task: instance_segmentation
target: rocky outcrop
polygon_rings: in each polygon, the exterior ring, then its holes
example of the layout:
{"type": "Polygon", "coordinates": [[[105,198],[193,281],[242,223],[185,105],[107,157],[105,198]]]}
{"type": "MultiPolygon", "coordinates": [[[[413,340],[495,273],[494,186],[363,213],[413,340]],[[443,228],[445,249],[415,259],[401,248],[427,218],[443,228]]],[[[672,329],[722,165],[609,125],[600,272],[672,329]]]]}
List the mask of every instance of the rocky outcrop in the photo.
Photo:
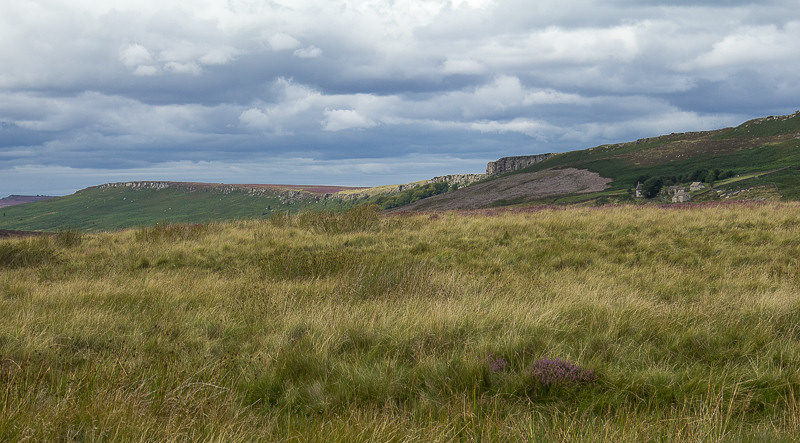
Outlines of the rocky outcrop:
{"type": "Polygon", "coordinates": [[[110,183],[98,186],[99,189],[103,189],[127,187],[133,190],[137,190],[152,189],[159,190],[171,188],[176,188],[186,192],[194,192],[202,190],[216,192],[226,195],[236,192],[245,192],[249,195],[267,197],[278,197],[282,204],[288,204],[301,201],[318,201],[329,197],[332,194],[316,194],[299,189],[282,189],[280,186],[270,187],[207,183],[183,182],[155,181],[135,181],[133,182],[126,182],[110,183]]]}
{"type": "Polygon", "coordinates": [[[492,176],[506,173],[521,169],[546,160],[555,154],[548,153],[544,154],[521,156],[505,157],[489,163],[487,165],[486,173],[488,176],[492,176]]]}
{"type": "Polygon", "coordinates": [[[157,181],[136,181],[132,182],[127,182],[109,183],[98,186],[99,189],[103,189],[123,187],[128,187],[135,190],[146,189],[165,189],[170,187],[171,182],[157,181]]]}
{"type": "Polygon", "coordinates": [[[426,181],[425,183],[439,183],[443,182],[447,183],[451,185],[455,184],[459,186],[465,186],[480,180],[487,176],[484,174],[455,174],[453,175],[448,175],[436,177],[426,181]]]}

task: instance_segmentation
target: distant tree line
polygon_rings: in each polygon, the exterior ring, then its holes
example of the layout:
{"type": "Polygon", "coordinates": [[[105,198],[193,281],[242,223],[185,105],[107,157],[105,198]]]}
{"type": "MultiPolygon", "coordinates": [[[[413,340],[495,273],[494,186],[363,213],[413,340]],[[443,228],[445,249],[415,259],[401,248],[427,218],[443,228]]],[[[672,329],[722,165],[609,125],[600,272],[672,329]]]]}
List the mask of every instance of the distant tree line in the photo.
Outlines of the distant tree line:
{"type": "Polygon", "coordinates": [[[444,182],[438,182],[436,183],[430,183],[410,189],[405,190],[390,196],[382,196],[378,197],[373,201],[382,209],[389,209],[409,204],[431,196],[444,193],[458,188],[457,184],[450,185],[444,182]]]}
{"type": "Polygon", "coordinates": [[[734,176],[735,172],[732,170],[723,171],[719,169],[697,169],[692,172],[680,175],[666,175],[658,176],[640,175],[636,180],[636,184],[642,183],[642,192],[646,198],[651,198],[657,196],[663,187],[676,185],[680,183],[695,182],[701,182],[712,183],[717,180],[723,180],[734,176]]]}

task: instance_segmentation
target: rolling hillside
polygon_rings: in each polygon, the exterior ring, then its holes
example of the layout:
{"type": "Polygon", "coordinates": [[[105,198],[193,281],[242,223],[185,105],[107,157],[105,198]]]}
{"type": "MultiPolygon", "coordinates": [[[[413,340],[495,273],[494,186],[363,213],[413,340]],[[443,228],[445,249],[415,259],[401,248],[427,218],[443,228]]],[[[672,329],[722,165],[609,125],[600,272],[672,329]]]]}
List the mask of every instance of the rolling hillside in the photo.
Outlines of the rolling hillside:
{"type": "Polygon", "coordinates": [[[200,223],[244,219],[265,219],[277,213],[292,214],[304,211],[341,211],[362,203],[371,202],[388,195],[404,195],[409,191],[419,192],[435,186],[439,191],[448,190],[454,185],[469,183],[481,177],[472,174],[439,177],[402,185],[389,185],[370,188],[330,186],[243,184],[224,184],[158,181],[147,181],[112,183],[91,187],[67,196],[4,208],[0,212],[0,229],[27,231],[52,231],[76,229],[83,231],[107,231],[165,223],[200,223]]]}
{"type": "Polygon", "coordinates": [[[61,229],[76,229],[88,231],[112,230],[151,225],[161,222],[172,223],[199,223],[224,220],[266,218],[277,212],[295,213],[307,209],[340,210],[352,206],[357,199],[340,199],[330,198],[334,193],[355,188],[312,186],[252,185],[224,185],[197,183],[159,182],[131,182],[109,184],[88,188],[71,195],[33,203],[4,208],[0,217],[0,229],[36,230],[53,231],[61,229]]]}
{"type": "MultiPolygon", "coordinates": [[[[438,210],[483,208],[514,205],[591,203],[596,204],[633,202],[633,187],[649,178],[662,179],[665,184],[687,184],[693,181],[706,181],[709,187],[701,193],[693,193],[693,199],[701,201],[735,199],[774,200],[800,200],[800,112],[784,116],[772,116],[748,121],[737,127],[703,132],[677,133],[625,143],[608,145],[553,155],[548,159],[519,170],[489,178],[483,182],[446,195],[437,196],[406,206],[402,210],[438,210]],[[609,180],[607,186],[600,189],[570,178],[576,168],[609,180]],[[720,180],[697,178],[713,170],[731,172],[733,176],[720,180]],[[540,183],[545,173],[552,186],[540,183]],[[487,189],[493,189],[493,195],[487,195],[487,189]],[[564,185],[572,180],[572,186],[564,185]]],[[[664,196],[655,198],[636,201],[664,201],[664,196]]]]}

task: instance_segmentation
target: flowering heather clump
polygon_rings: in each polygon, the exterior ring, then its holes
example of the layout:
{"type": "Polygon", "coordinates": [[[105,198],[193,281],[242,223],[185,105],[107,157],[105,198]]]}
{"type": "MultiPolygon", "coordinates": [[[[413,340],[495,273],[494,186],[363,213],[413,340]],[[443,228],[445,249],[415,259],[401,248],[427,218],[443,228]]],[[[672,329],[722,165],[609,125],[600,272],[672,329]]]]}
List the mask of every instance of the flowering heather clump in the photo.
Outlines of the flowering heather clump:
{"type": "Polygon", "coordinates": [[[488,367],[491,372],[500,372],[504,370],[508,363],[501,357],[495,357],[491,352],[487,358],[488,367]]]}
{"type": "Polygon", "coordinates": [[[554,359],[543,358],[535,361],[530,369],[532,373],[543,385],[548,386],[556,384],[570,384],[591,383],[596,381],[597,377],[594,371],[582,368],[572,363],[558,358],[554,359]]]}

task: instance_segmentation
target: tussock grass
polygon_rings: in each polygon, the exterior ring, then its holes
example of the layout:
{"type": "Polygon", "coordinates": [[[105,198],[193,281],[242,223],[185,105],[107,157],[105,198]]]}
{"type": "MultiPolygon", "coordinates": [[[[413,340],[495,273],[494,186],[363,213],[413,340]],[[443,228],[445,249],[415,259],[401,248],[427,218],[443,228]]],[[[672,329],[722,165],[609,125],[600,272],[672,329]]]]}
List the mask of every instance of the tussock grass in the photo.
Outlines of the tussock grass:
{"type": "Polygon", "coordinates": [[[738,204],[671,209],[632,207],[579,208],[518,212],[380,217],[373,207],[342,214],[309,213],[270,219],[206,225],[172,225],[97,235],[71,234],[0,241],[0,411],[0,440],[116,440],[327,441],[460,440],[599,441],[746,440],[791,441],[800,431],[800,206],[793,204],[738,204]],[[568,371],[557,383],[542,382],[543,361],[568,371]]]}

